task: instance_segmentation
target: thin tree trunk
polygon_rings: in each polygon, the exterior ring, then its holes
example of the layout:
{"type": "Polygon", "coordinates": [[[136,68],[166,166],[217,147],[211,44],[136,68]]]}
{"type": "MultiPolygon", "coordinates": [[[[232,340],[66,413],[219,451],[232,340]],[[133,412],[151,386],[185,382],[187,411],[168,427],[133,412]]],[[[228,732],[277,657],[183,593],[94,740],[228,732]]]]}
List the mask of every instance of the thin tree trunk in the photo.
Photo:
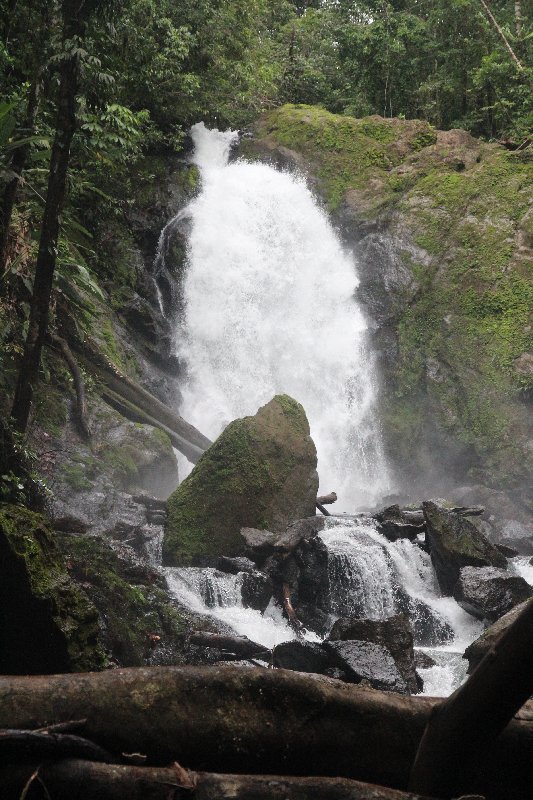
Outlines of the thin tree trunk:
{"type": "Polygon", "coordinates": [[[514,52],[505,34],[495,18],[485,0],[479,0],[484,10],[486,16],[496,30],[517,67],[520,72],[524,72],[524,67],[514,52]]]}
{"type": "Polygon", "coordinates": [[[465,792],[476,776],[476,772],[484,766],[484,756],[516,713],[533,693],[533,600],[531,600],[514,622],[485,656],[469,678],[443,705],[435,709],[430,718],[414,763],[409,785],[410,790],[437,796],[450,797],[465,792]]]}
{"type": "MultiPolygon", "coordinates": [[[[0,267],[5,268],[8,254],[9,236],[12,215],[18,190],[22,180],[22,176],[25,169],[30,151],[30,145],[26,144],[14,151],[10,167],[15,174],[5,187],[1,212],[0,239],[0,267]]],[[[20,132],[27,138],[34,133],[35,123],[39,105],[41,89],[41,76],[39,71],[31,85],[29,93],[26,115],[20,132]]]]}
{"type": "Polygon", "coordinates": [[[52,343],[58,347],[70,370],[74,381],[76,396],[76,420],[79,431],[85,441],[89,441],[91,437],[91,433],[87,419],[87,411],[85,391],[85,385],[82,373],[65,339],[56,334],[51,333],[50,338],[52,343]]]}
{"type": "MultiPolygon", "coordinates": [[[[51,156],[47,193],[36,265],[27,337],[25,343],[11,415],[18,431],[26,432],[32,403],[33,388],[38,378],[41,355],[47,332],[50,305],[56,261],[59,230],[59,215],[64,202],[71,144],[76,125],[76,99],[79,75],[78,56],[65,53],[62,61],[55,136],[51,156]]],[[[64,0],[62,5],[63,19],[63,43],[84,32],[84,22],[82,11],[85,4],[84,0],[64,0]]]]}
{"type": "Polygon", "coordinates": [[[515,10],[515,32],[517,37],[520,37],[522,32],[522,5],[521,0],[515,0],[514,6],[515,10]]]}

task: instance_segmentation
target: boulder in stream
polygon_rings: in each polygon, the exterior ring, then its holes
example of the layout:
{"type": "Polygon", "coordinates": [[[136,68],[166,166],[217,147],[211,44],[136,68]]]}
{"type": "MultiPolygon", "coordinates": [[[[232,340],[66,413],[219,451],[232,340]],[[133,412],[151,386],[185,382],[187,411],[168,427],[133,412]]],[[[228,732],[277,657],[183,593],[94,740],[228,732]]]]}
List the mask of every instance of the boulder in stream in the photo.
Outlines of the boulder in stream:
{"type": "Polygon", "coordinates": [[[318,673],[322,673],[331,665],[329,655],[320,644],[310,642],[301,640],[293,640],[281,643],[274,648],[273,655],[274,666],[281,668],[303,672],[318,673]]]}
{"type": "Polygon", "coordinates": [[[386,619],[380,620],[349,618],[340,618],[334,624],[329,637],[329,641],[345,641],[354,640],[370,642],[385,647],[392,657],[410,693],[415,693],[419,691],[415,668],[415,659],[413,645],[413,632],[408,617],[402,613],[386,619]]]}
{"type": "Polygon", "coordinates": [[[463,656],[469,663],[468,672],[470,674],[489,650],[493,646],[522,611],[528,601],[525,601],[500,618],[488,628],[473,642],[466,649],[463,656]]]}
{"type": "Polygon", "coordinates": [[[241,554],[245,548],[245,539],[239,534],[242,527],[262,528],[281,533],[285,531],[290,522],[314,514],[318,483],[316,452],[303,406],[287,395],[277,395],[254,415],[236,420],[230,424],[204,454],[190,474],[169,498],[167,523],[163,545],[163,562],[170,565],[184,565],[195,563],[200,557],[225,555],[231,557],[241,554]]]}
{"type": "Polygon", "coordinates": [[[463,567],[460,572],[460,577],[454,589],[454,598],[466,611],[479,619],[487,619],[494,622],[516,606],[525,601],[533,595],[533,590],[523,577],[511,574],[506,570],[493,567],[476,568],[472,567],[463,567]]]}
{"type": "Polygon", "coordinates": [[[375,514],[374,517],[378,524],[378,529],[388,540],[393,541],[402,538],[406,538],[412,541],[420,534],[425,531],[425,523],[423,517],[420,520],[421,515],[410,514],[403,512],[398,504],[394,504],[375,514]]]}
{"type": "Polygon", "coordinates": [[[461,568],[469,566],[476,567],[496,567],[505,568],[507,563],[505,558],[469,520],[457,513],[447,511],[432,502],[424,502],[423,507],[426,524],[426,540],[429,545],[431,558],[441,590],[446,595],[451,595],[459,578],[461,568]]]}
{"type": "Polygon", "coordinates": [[[357,683],[364,681],[368,682],[373,688],[407,694],[408,690],[404,680],[388,649],[380,645],[365,641],[348,640],[350,641],[328,641],[323,645],[338,667],[346,673],[350,682],[357,683]]]}

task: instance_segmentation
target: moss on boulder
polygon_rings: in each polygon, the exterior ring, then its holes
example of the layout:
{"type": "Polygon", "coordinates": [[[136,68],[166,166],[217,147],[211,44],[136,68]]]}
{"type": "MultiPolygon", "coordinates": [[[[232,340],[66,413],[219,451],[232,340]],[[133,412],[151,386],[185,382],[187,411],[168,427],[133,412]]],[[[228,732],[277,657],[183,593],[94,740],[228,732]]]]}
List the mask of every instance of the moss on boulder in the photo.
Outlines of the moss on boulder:
{"type": "Polygon", "coordinates": [[[60,672],[97,670],[105,666],[105,654],[100,641],[100,630],[97,611],[84,592],[71,580],[56,542],[55,535],[43,516],[12,505],[0,506],[0,647],[0,672],[15,674],[38,674],[60,672]]]}
{"type": "Polygon", "coordinates": [[[243,549],[244,541],[239,531],[244,526],[283,532],[291,520],[314,515],[318,481],[316,466],[316,450],[310,435],[309,426],[303,407],[289,396],[281,395],[275,397],[254,415],[233,421],[202,457],[191,473],[171,496],[168,502],[168,518],[163,548],[163,557],[166,564],[189,564],[203,557],[224,555],[235,556],[243,549]]]}
{"type": "Polygon", "coordinates": [[[490,567],[507,568],[506,558],[499,551],[469,520],[457,513],[445,510],[432,502],[424,502],[423,507],[426,524],[426,539],[428,543],[431,558],[441,590],[446,595],[452,595],[461,573],[462,567],[490,567]]]}

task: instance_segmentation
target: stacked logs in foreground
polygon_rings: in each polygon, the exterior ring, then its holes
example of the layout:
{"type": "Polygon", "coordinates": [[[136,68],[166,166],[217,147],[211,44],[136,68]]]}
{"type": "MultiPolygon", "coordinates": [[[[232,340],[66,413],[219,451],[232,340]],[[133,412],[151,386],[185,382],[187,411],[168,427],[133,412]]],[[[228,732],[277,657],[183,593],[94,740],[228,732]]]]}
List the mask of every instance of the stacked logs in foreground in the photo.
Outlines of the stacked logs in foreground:
{"type": "MultiPolygon", "coordinates": [[[[274,800],[278,798],[354,798],[398,800],[422,796],[404,794],[422,735],[432,711],[442,705],[440,700],[396,695],[281,670],[218,668],[171,667],[116,670],[104,673],[0,678],[0,728],[22,731],[46,729],[61,743],[61,734],[80,737],[106,751],[99,761],[75,750],[40,753],[36,748],[17,758],[15,750],[0,752],[2,799],[19,798],[28,781],[36,799],[42,782],[54,800],[72,796],[104,800],[178,798],[249,798],[274,800]],[[83,719],[75,733],[60,733],[46,726],[83,719]],[[174,763],[196,771],[193,775],[174,763]]],[[[533,715],[527,707],[484,752],[483,767],[464,788],[495,800],[529,798],[533,755],[533,715]]]]}

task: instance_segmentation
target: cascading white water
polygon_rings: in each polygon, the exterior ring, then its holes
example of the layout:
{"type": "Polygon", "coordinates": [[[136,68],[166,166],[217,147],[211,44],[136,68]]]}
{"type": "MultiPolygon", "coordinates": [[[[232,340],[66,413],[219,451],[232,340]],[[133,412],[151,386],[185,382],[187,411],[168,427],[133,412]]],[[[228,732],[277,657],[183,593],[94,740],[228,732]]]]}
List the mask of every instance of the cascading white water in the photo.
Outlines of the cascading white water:
{"type": "Polygon", "coordinates": [[[403,538],[391,543],[376,530],[375,522],[370,518],[355,520],[329,518],[320,537],[328,548],[328,569],[330,610],[338,615],[363,617],[373,619],[385,619],[400,611],[408,611],[415,633],[415,645],[429,654],[437,665],[420,671],[424,684],[424,694],[435,696],[448,696],[466,676],[467,662],[461,657],[464,650],[482,631],[483,625],[462,609],[452,597],[441,597],[430,557],[417,544],[403,538]],[[425,646],[417,636],[421,615],[427,617],[428,609],[431,614],[430,626],[437,639],[442,636],[442,643],[425,646]],[[446,642],[446,629],[451,635],[446,642]]]}
{"type": "MultiPolygon", "coordinates": [[[[177,338],[178,354],[188,370],[180,413],[209,437],[214,439],[232,419],[253,413],[277,393],[288,393],[304,405],[318,453],[318,468],[322,491],[337,490],[341,511],[377,501],[388,489],[389,481],[374,409],[376,398],[375,369],[366,341],[367,326],[354,296],[358,282],[353,257],[343,250],[339,238],[302,179],[261,164],[238,162],[228,164],[228,155],[237,133],[208,131],[201,122],[191,130],[196,149],[193,158],[201,171],[202,191],[186,210],[192,222],[187,270],[183,287],[185,311],[177,338]]],[[[191,467],[182,463],[182,475],[191,467]]]]}

